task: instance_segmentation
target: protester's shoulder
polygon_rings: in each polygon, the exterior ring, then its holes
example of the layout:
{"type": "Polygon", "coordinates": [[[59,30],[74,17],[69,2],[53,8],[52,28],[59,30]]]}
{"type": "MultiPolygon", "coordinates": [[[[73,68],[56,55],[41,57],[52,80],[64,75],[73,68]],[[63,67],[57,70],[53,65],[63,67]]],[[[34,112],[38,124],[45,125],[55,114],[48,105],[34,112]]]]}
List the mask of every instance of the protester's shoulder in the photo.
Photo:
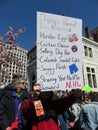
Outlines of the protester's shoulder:
{"type": "Polygon", "coordinates": [[[82,108],[82,110],[87,111],[89,111],[91,109],[93,109],[91,108],[96,106],[92,103],[88,103],[90,104],[85,104],[82,108]]]}
{"type": "Polygon", "coordinates": [[[6,86],[2,89],[2,95],[1,100],[3,97],[3,99],[7,97],[7,98],[10,97],[11,97],[12,92],[13,92],[11,88],[10,84],[6,86]]]}
{"type": "Polygon", "coordinates": [[[3,90],[10,90],[12,88],[11,85],[12,84],[7,84],[9,85],[4,86],[3,90]]]}
{"type": "Polygon", "coordinates": [[[2,92],[2,96],[0,100],[0,104],[6,104],[7,103],[10,98],[11,100],[11,94],[8,93],[10,92],[5,91],[7,92],[2,92]]]}
{"type": "Polygon", "coordinates": [[[2,93],[5,94],[6,92],[9,93],[7,92],[12,91],[11,86],[9,83],[7,86],[6,86],[2,89],[2,93]]]}

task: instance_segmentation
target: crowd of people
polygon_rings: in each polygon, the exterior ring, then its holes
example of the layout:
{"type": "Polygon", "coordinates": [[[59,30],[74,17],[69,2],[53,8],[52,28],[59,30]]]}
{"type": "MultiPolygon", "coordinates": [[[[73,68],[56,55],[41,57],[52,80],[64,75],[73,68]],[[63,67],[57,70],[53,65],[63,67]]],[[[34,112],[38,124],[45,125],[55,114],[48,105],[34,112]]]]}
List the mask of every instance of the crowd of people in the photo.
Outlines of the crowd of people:
{"type": "Polygon", "coordinates": [[[98,93],[96,92],[92,92],[92,91],[88,93],[79,89],[74,89],[68,92],[69,91],[60,91],[62,90],[56,91],[51,91],[41,92],[41,87],[40,83],[36,82],[32,87],[32,90],[29,92],[27,88],[27,84],[26,79],[21,75],[18,74],[14,75],[11,83],[6,86],[1,90],[0,91],[0,130],[98,130],[98,93]]]}

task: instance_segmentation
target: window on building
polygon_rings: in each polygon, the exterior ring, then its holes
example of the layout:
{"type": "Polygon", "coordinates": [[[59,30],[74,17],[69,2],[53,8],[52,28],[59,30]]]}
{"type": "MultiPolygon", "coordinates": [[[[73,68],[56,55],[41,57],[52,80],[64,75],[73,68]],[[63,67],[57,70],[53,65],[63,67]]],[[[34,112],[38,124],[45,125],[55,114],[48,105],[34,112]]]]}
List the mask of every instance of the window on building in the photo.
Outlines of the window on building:
{"type": "Polygon", "coordinates": [[[87,74],[88,80],[88,82],[89,86],[93,87],[92,86],[91,74],[87,74]]]}
{"type": "Polygon", "coordinates": [[[85,56],[88,56],[87,46],[84,46],[84,52],[85,56]]]}
{"type": "Polygon", "coordinates": [[[92,48],[85,46],[84,47],[84,55],[88,57],[92,57],[91,58],[93,57],[92,48]]]}
{"type": "Polygon", "coordinates": [[[88,66],[87,68],[87,72],[90,72],[90,68],[88,66]]]}
{"type": "Polygon", "coordinates": [[[92,77],[93,83],[94,84],[94,88],[97,88],[96,77],[93,73],[92,77]]]}
{"type": "Polygon", "coordinates": [[[97,84],[96,77],[95,69],[93,68],[88,67],[86,68],[87,70],[87,75],[88,81],[88,85],[92,87],[97,88],[97,84]]]}
{"type": "Polygon", "coordinates": [[[91,72],[94,73],[95,73],[95,69],[93,68],[91,68],[91,72]]]}
{"type": "Polygon", "coordinates": [[[87,49],[89,50],[89,57],[93,57],[92,52],[92,48],[87,49]]]}

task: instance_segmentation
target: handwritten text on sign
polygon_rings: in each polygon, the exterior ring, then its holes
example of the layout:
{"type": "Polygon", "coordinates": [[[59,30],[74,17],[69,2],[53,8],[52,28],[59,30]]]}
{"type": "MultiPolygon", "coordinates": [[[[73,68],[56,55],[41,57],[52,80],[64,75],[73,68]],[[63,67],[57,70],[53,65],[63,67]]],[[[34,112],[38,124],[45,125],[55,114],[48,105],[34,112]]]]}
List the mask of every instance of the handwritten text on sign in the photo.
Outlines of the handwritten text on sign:
{"type": "Polygon", "coordinates": [[[39,12],[37,14],[37,81],[39,81],[40,82],[42,86],[42,90],[45,91],[53,90],[66,89],[78,88],[82,86],[82,36],[82,21],[79,19],[62,16],[45,13],[39,12]]]}

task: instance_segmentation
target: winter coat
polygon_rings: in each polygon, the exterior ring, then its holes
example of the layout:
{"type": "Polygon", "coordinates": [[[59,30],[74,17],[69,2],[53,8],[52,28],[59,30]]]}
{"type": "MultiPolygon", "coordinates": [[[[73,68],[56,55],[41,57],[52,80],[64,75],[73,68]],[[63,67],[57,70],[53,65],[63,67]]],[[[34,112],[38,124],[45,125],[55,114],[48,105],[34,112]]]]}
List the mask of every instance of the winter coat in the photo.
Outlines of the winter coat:
{"type": "MultiPolygon", "coordinates": [[[[27,99],[29,99],[29,95],[27,91],[25,90],[24,89],[20,97],[19,98],[14,94],[17,93],[10,88],[11,87],[6,87],[4,90],[4,94],[0,102],[0,130],[2,129],[3,130],[9,126],[11,126],[14,122],[13,128],[14,126],[17,127],[14,125],[18,125],[17,122],[15,122],[17,114],[18,114],[18,107],[20,110],[19,110],[21,114],[21,110],[18,106],[21,102],[22,103],[27,99]],[[16,102],[16,98],[17,100],[19,102],[16,102]]],[[[23,122],[25,121],[24,119],[23,122]]]]}
{"type": "Polygon", "coordinates": [[[59,99],[53,100],[46,100],[42,99],[44,100],[41,99],[42,105],[45,113],[43,114],[45,115],[40,116],[36,116],[36,112],[34,106],[34,104],[32,100],[27,100],[24,105],[23,110],[23,115],[25,119],[29,121],[28,127],[27,130],[58,130],[60,129],[57,121],[57,116],[61,114],[62,113],[64,113],[67,109],[68,108],[72,105],[75,99],[76,98],[72,95],[70,95],[70,96],[59,99]]]}
{"type": "Polygon", "coordinates": [[[79,124],[79,129],[77,130],[98,130],[98,102],[92,102],[88,104],[85,104],[81,110],[79,117],[78,126],[79,124]]]}

